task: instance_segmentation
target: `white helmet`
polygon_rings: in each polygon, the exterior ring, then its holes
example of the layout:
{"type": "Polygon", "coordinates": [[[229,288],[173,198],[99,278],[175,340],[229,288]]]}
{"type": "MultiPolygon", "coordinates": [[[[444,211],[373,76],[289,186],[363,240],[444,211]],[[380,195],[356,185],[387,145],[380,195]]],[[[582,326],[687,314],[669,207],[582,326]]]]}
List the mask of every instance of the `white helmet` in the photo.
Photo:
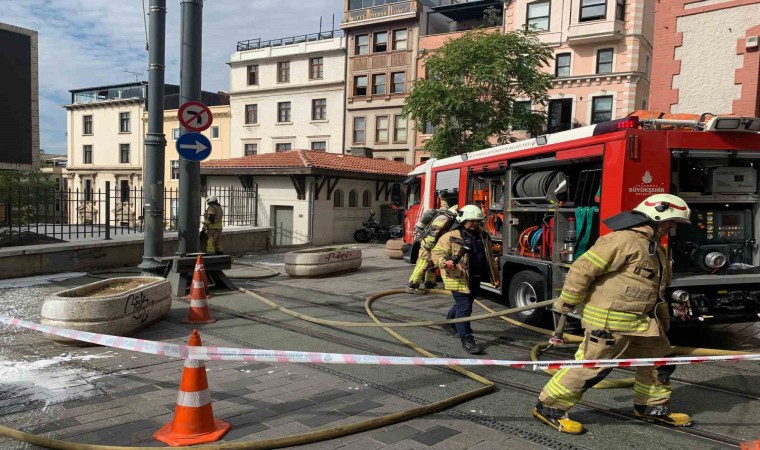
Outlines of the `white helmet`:
{"type": "Polygon", "coordinates": [[[480,221],[484,220],[484,216],[481,208],[475,205],[466,205],[460,209],[457,216],[457,221],[461,223],[470,220],[480,221]]]}
{"type": "Polygon", "coordinates": [[[211,195],[206,200],[207,205],[209,203],[218,202],[217,196],[211,195]]]}
{"type": "Polygon", "coordinates": [[[655,194],[646,199],[632,210],[643,214],[655,223],[669,220],[673,220],[683,223],[690,223],[689,219],[691,211],[688,205],[684,200],[677,196],[669,194],[655,194]]]}

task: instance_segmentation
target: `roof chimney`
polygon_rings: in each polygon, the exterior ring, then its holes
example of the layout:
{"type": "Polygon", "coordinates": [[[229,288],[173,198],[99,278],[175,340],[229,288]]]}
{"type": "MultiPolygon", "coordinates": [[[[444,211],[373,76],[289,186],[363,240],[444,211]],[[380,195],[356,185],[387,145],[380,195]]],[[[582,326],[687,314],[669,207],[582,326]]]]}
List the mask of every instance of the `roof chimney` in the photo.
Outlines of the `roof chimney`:
{"type": "Polygon", "coordinates": [[[353,156],[364,157],[369,158],[373,158],[373,149],[368,147],[351,147],[350,150],[350,154],[353,156]]]}

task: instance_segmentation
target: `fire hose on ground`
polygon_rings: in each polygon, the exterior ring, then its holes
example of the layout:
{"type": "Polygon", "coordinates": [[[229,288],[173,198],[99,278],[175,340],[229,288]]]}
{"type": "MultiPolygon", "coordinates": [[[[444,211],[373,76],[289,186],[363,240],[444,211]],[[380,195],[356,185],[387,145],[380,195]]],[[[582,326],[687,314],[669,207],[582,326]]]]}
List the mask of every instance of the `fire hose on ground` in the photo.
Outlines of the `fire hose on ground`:
{"type": "MultiPolygon", "coordinates": [[[[461,367],[453,366],[446,367],[483,385],[482,387],[427,405],[355,423],[287,437],[248,442],[196,446],[192,448],[215,450],[246,450],[279,448],[314,443],[387,426],[440,411],[491,392],[495,387],[493,382],[482,376],[461,367]]],[[[372,307],[375,301],[383,297],[406,293],[401,288],[379,292],[368,297],[365,302],[365,310],[373,322],[354,322],[336,321],[307,316],[283,307],[260,295],[239,287],[240,291],[264,303],[285,314],[314,323],[338,327],[379,327],[401,342],[415,351],[427,357],[436,356],[395,332],[393,328],[429,326],[480,320],[498,317],[517,326],[543,334],[552,335],[553,331],[520,323],[504,316],[522,311],[549,306],[555,301],[550,300],[521,307],[498,311],[494,311],[478,300],[477,304],[489,313],[459,319],[424,321],[400,323],[385,323],[380,321],[375,314],[372,307]]],[[[0,434],[32,444],[53,449],[68,450],[146,450],[156,447],[121,447],[79,443],[54,439],[25,432],[0,425],[0,434]]],[[[673,354],[699,356],[744,354],[743,352],[683,347],[673,347],[673,354]]],[[[614,388],[630,386],[630,380],[612,380],[601,387],[614,388]]],[[[531,359],[537,360],[540,352],[550,344],[537,344],[531,351],[531,359]]],[[[582,337],[565,333],[563,337],[568,342],[579,343],[582,337]]],[[[442,294],[449,295],[449,291],[435,289],[427,291],[432,294],[442,294]]]]}

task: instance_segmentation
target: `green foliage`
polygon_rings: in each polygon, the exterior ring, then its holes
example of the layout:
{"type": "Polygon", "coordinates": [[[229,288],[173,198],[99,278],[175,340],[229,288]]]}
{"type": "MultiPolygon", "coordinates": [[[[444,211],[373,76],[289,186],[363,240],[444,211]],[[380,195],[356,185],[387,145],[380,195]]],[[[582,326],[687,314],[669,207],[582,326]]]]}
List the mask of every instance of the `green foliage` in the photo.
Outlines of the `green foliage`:
{"type": "Polygon", "coordinates": [[[7,225],[8,219],[14,225],[24,225],[40,221],[41,217],[45,216],[53,204],[56,195],[55,190],[56,184],[48,179],[41,171],[18,171],[0,172],[0,208],[2,213],[0,219],[0,226],[7,225]]]}
{"type": "Polygon", "coordinates": [[[521,31],[508,33],[492,32],[476,29],[447,42],[425,61],[427,78],[414,82],[403,112],[415,121],[419,130],[428,122],[437,128],[425,147],[436,159],[490,147],[489,138],[494,137],[499,145],[515,141],[512,129],[536,130],[545,124],[545,113],[518,107],[518,99],[530,99],[533,105],[546,104],[552,76],[541,70],[549,64],[552,54],[551,50],[537,39],[534,33],[521,31]]]}

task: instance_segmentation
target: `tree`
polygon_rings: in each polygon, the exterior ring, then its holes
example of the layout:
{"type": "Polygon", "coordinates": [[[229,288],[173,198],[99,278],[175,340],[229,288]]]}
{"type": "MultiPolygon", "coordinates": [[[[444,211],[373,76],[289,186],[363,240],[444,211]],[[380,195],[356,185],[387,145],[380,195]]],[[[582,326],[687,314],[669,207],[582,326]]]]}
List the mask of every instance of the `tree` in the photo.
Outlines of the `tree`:
{"type": "Polygon", "coordinates": [[[437,158],[460,154],[490,146],[489,138],[495,137],[498,144],[514,142],[513,129],[536,130],[545,124],[545,114],[524,107],[520,100],[529,99],[533,105],[547,103],[547,92],[551,85],[552,76],[541,69],[549,64],[552,54],[551,50],[537,39],[534,33],[521,31],[505,33],[476,29],[446,43],[425,61],[426,77],[415,82],[406,101],[403,113],[415,121],[418,131],[428,122],[437,128],[424,148],[437,158]]]}

